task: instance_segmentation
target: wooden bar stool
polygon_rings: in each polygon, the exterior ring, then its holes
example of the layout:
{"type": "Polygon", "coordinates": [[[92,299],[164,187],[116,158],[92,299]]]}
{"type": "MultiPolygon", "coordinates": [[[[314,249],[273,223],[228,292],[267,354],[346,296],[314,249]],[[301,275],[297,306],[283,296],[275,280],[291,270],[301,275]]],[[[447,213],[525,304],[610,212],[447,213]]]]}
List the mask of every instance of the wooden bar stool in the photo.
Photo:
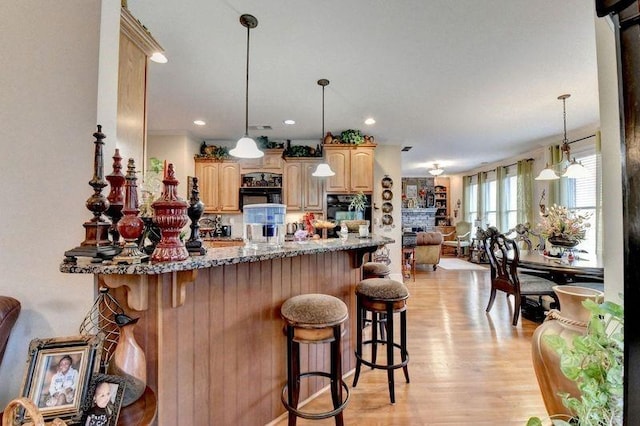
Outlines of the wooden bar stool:
{"type": "Polygon", "coordinates": [[[390,273],[390,268],[386,264],[379,262],[365,262],[362,267],[362,279],[375,278],[388,278],[390,273]]]}
{"type": "Polygon", "coordinates": [[[357,327],[356,355],[356,369],[354,378],[353,387],[357,385],[362,363],[374,369],[382,369],[387,370],[389,390],[391,403],[395,404],[394,377],[394,370],[400,368],[404,371],[406,382],[410,382],[407,365],[409,361],[409,355],[407,349],[406,309],[409,293],[407,287],[402,283],[389,279],[374,278],[362,280],[356,287],[357,307],[357,324],[361,324],[367,312],[372,312],[374,320],[371,340],[363,341],[362,327],[357,327]],[[387,335],[386,339],[377,339],[375,321],[376,314],[386,314],[387,335]],[[376,364],[377,343],[386,343],[387,355],[387,364],[376,364]],[[394,313],[400,313],[400,345],[394,342],[394,313]],[[363,359],[363,345],[370,345],[372,350],[372,357],[371,361],[363,359]],[[401,362],[394,364],[394,351],[397,347],[400,351],[401,362]]]}
{"type": "Polygon", "coordinates": [[[343,325],[348,317],[348,308],[344,302],[333,296],[321,294],[305,294],[292,297],[285,301],[281,308],[281,315],[286,324],[287,344],[287,383],[283,388],[281,398],[283,404],[289,413],[288,425],[295,425],[298,417],[315,420],[324,419],[334,417],[336,425],[343,425],[343,411],[349,401],[349,388],[342,379],[341,338],[343,331],[343,325]],[[301,377],[318,376],[329,378],[330,382],[333,410],[325,412],[315,413],[300,411],[298,407],[301,377]],[[300,343],[311,344],[330,343],[330,372],[316,371],[300,372],[300,343]]]}
{"type": "MultiPolygon", "coordinates": [[[[379,278],[389,278],[390,272],[389,266],[384,263],[371,261],[369,262],[365,262],[362,267],[362,279],[379,278]]],[[[372,322],[374,327],[379,324],[380,335],[382,339],[384,339],[385,333],[385,314],[383,313],[379,315],[375,313],[372,313],[372,319],[370,319],[365,315],[362,320],[362,327],[368,323],[372,322]]]]}

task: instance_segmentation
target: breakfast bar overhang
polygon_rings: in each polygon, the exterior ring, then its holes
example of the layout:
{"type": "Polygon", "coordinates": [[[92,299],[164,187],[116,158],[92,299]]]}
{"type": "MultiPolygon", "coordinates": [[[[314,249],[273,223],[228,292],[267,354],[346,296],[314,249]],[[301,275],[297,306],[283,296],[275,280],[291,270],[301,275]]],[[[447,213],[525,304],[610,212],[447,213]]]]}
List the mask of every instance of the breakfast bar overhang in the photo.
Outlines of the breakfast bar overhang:
{"type": "MultiPolygon", "coordinates": [[[[95,288],[109,286],[110,292],[132,316],[140,318],[136,326],[136,338],[146,354],[148,386],[156,392],[158,406],[155,425],[203,425],[216,424],[251,425],[266,424],[285,412],[280,399],[282,386],[286,380],[285,341],[279,308],[285,300],[294,295],[309,293],[321,293],[336,296],[347,304],[350,315],[343,339],[342,353],[343,371],[348,372],[355,367],[354,349],[355,339],[355,287],[361,276],[360,268],[365,255],[394,240],[377,236],[366,239],[350,234],[347,240],[334,239],[312,240],[303,243],[287,242],[281,248],[251,249],[244,247],[211,248],[205,256],[192,257],[180,262],[122,265],[82,262],[61,264],[60,272],[93,274],[95,288]]],[[[303,349],[302,369],[328,370],[328,345],[312,345],[311,350],[303,349]]],[[[301,402],[321,389],[324,384],[318,380],[307,380],[302,385],[300,398],[301,402]]]]}

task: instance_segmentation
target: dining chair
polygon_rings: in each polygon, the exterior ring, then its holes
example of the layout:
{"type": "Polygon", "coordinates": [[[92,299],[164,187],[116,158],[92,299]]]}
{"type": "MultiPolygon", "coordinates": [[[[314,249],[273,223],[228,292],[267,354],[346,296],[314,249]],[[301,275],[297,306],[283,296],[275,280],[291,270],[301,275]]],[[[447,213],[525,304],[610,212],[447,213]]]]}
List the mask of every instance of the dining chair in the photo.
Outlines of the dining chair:
{"type": "Polygon", "coordinates": [[[498,289],[505,292],[507,297],[514,295],[514,309],[512,322],[513,326],[517,325],[524,298],[528,296],[538,297],[538,303],[541,304],[543,295],[552,297],[555,303],[554,307],[559,308],[559,301],[552,287],[558,284],[543,277],[518,273],[519,249],[516,241],[505,236],[494,228],[485,242],[485,248],[488,255],[491,269],[491,291],[489,300],[486,310],[487,314],[492,309],[498,289]]]}

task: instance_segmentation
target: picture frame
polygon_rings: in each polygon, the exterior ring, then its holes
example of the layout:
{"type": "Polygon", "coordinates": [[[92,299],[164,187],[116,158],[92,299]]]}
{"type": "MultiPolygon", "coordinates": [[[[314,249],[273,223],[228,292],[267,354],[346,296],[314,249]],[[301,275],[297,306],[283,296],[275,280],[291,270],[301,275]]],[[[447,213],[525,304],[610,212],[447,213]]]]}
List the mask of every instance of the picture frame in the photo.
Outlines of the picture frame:
{"type": "MultiPolygon", "coordinates": [[[[93,373],[97,371],[100,363],[95,361],[100,348],[100,341],[96,336],[89,335],[42,339],[34,339],[30,342],[26,373],[24,377],[22,395],[32,400],[46,421],[58,418],[72,423],[80,420],[82,413],[82,405],[85,399],[88,384],[93,373]]],[[[18,419],[22,422],[29,420],[28,415],[23,411],[18,414],[18,419]]]]}
{"type": "Polygon", "coordinates": [[[126,386],[126,381],[124,377],[120,376],[96,373],[92,375],[88,390],[82,408],[83,410],[80,424],[83,426],[116,426],[121,409],[124,393],[126,386]]]}
{"type": "Polygon", "coordinates": [[[417,186],[418,185],[406,185],[406,192],[405,194],[407,199],[416,198],[417,198],[418,193],[417,186]]]}

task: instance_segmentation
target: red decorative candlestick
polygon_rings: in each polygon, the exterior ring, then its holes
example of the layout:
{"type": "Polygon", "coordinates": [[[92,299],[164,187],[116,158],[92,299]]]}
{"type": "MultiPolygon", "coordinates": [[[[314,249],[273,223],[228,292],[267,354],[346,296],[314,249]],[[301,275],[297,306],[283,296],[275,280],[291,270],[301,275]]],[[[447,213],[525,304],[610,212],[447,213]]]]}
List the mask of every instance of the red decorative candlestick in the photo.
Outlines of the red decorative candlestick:
{"type": "Polygon", "coordinates": [[[154,220],[160,229],[162,237],[152,254],[151,259],[156,262],[175,261],[184,260],[190,256],[184,244],[179,237],[181,230],[188,222],[188,217],[187,212],[188,204],[177,195],[177,187],[179,182],[175,177],[175,173],[173,164],[169,164],[165,171],[165,175],[163,180],[164,188],[162,195],[152,205],[154,212],[154,220]]]}
{"type": "Polygon", "coordinates": [[[111,189],[107,198],[109,202],[109,207],[104,214],[109,217],[112,223],[109,232],[112,238],[113,245],[119,247],[120,245],[120,234],[117,228],[117,224],[123,215],[122,210],[123,209],[125,196],[123,191],[126,180],[125,175],[121,172],[122,166],[121,162],[122,158],[119,153],[119,149],[116,149],[113,157],[113,171],[110,175],[106,176],[106,180],[109,182],[111,189]]]}
{"type": "Polygon", "coordinates": [[[148,260],[148,256],[140,251],[137,242],[143,231],[144,227],[144,223],[138,215],[139,211],[138,203],[137,182],[134,160],[131,157],[128,161],[125,189],[125,204],[122,211],[124,215],[118,222],[117,227],[119,233],[125,240],[125,245],[120,254],[112,259],[118,263],[127,263],[131,264],[140,263],[144,260],[148,260]]]}

